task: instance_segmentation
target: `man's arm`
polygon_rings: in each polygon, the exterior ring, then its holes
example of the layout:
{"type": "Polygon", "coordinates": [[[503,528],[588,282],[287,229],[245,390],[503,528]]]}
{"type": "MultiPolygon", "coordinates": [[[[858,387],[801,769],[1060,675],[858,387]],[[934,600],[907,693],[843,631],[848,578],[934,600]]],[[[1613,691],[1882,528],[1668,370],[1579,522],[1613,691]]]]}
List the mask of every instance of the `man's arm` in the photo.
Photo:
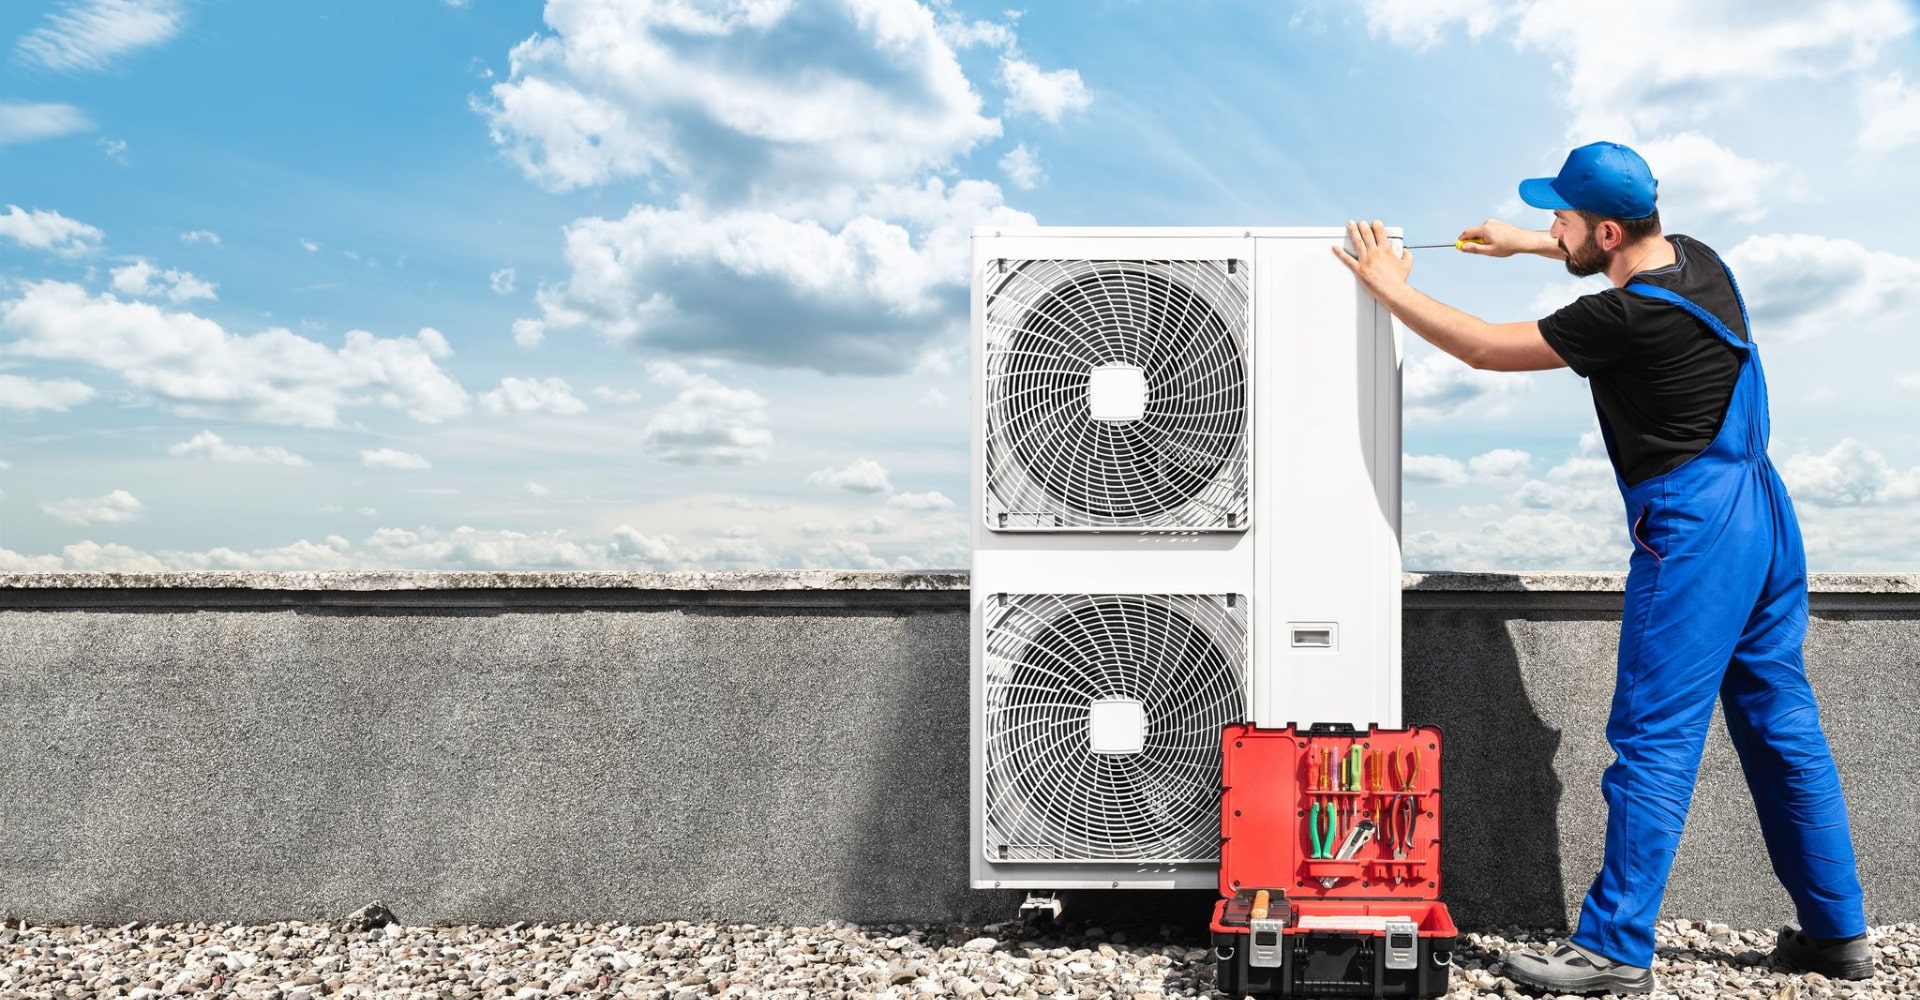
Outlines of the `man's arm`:
{"type": "Polygon", "coordinates": [[[1566,367],[1566,363],[1543,338],[1536,321],[1492,324],[1446,305],[1409,286],[1406,281],[1412,266],[1412,253],[1393,254],[1383,224],[1376,220],[1369,226],[1350,222],[1347,227],[1356,252],[1352,254],[1337,246],[1332,249],[1376,299],[1411,330],[1441,350],[1477,369],[1501,371],[1535,371],[1566,367]]]}
{"type": "Polygon", "coordinates": [[[1461,250],[1470,254],[1498,257],[1507,257],[1519,253],[1528,253],[1562,261],[1567,257],[1560,244],[1549,232],[1525,230],[1499,220],[1489,219],[1483,223],[1463,230],[1459,237],[1461,250]]]}

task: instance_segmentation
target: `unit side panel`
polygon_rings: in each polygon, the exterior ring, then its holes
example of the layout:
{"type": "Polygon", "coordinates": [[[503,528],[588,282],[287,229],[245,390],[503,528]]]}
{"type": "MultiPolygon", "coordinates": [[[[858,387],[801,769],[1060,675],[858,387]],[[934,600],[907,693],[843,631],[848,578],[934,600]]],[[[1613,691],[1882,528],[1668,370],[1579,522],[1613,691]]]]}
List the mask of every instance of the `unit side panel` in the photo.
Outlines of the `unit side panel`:
{"type": "Polygon", "coordinates": [[[1397,488],[1383,488],[1383,480],[1398,478],[1397,413],[1381,371],[1394,363],[1390,327],[1377,319],[1377,307],[1329,250],[1335,241],[1263,241],[1258,255],[1261,377],[1256,458],[1260,550],[1257,560],[1262,621],[1256,672],[1256,721],[1260,726],[1330,722],[1398,724],[1398,620],[1388,615],[1386,589],[1399,587],[1398,573],[1387,574],[1398,515],[1397,488]],[[1382,453],[1391,439],[1395,454],[1382,453]]]}

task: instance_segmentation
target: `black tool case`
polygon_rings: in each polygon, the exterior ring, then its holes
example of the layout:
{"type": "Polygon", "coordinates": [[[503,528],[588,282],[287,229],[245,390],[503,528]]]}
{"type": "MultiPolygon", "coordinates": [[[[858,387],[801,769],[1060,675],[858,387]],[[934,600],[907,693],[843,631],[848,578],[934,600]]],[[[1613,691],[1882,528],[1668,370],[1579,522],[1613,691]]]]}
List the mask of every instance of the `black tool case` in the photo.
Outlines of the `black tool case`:
{"type": "Polygon", "coordinates": [[[1223,732],[1220,894],[1211,925],[1219,989],[1230,996],[1319,997],[1438,997],[1447,992],[1457,929],[1445,904],[1440,901],[1441,733],[1432,726],[1393,730],[1331,726],[1263,730],[1236,724],[1223,732]],[[1265,919],[1253,919],[1253,903],[1263,889],[1269,898],[1265,919]],[[1356,842],[1345,859],[1337,849],[1350,837],[1356,842]],[[1411,816],[1412,836],[1392,836],[1401,832],[1411,816]],[[1352,832],[1369,823],[1371,838],[1352,832]],[[1409,784],[1407,772],[1415,759],[1419,765],[1409,784]],[[1316,850],[1331,835],[1332,849],[1316,850]]]}

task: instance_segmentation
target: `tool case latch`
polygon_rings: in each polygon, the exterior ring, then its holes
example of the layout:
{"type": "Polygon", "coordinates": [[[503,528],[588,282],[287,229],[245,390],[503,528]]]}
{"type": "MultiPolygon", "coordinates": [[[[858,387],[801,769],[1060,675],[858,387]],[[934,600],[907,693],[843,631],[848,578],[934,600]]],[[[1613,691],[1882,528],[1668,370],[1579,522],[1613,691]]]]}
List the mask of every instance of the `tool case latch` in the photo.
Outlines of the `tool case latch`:
{"type": "Polygon", "coordinates": [[[1333,735],[1343,735],[1348,736],[1357,735],[1358,731],[1352,723],[1312,723],[1306,730],[1305,735],[1310,736],[1333,735]]]}

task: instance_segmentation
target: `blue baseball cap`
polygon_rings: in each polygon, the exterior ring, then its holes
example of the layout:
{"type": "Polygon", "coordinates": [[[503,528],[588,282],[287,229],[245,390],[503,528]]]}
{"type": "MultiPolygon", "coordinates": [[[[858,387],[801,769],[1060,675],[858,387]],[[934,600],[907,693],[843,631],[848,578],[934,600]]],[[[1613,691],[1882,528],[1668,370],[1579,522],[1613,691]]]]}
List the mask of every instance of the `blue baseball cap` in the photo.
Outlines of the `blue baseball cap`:
{"type": "Polygon", "coordinates": [[[1526,179],[1519,184],[1519,192],[1523,201],[1533,207],[1554,210],[1574,209],[1593,212],[1605,217],[1630,220],[1647,217],[1654,212],[1657,183],[1644,159],[1627,145],[1611,142],[1595,142],[1572,150],[1557,177],[1526,179]]]}

